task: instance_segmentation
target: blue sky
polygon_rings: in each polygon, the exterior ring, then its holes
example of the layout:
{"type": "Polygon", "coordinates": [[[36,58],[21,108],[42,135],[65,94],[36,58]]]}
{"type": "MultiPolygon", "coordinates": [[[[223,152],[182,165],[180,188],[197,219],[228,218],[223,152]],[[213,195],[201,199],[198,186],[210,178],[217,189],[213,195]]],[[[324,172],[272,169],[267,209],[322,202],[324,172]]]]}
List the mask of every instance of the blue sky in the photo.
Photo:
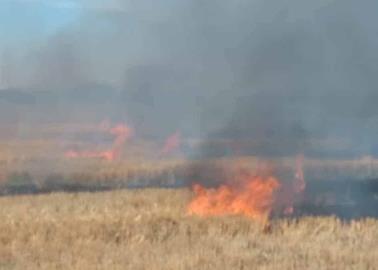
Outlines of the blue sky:
{"type": "Polygon", "coordinates": [[[80,16],[81,8],[77,2],[70,1],[36,0],[0,0],[0,45],[7,46],[13,46],[19,44],[23,44],[31,42],[40,41],[62,28],[74,22],[80,16]]]}

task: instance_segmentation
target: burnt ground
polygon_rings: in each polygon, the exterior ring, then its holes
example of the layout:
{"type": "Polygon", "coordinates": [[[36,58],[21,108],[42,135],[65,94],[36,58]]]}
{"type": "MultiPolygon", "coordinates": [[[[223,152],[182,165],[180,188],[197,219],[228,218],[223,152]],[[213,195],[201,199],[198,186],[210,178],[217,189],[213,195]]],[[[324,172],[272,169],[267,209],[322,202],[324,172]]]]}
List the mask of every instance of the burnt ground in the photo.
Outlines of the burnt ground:
{"type": "MultiPolygon", "coordinates": [[[[378,218],[378,179],[357,180],[351,179],[339,179],[337,180],[330,180],[308,181],[304,192],[301,199],[296,202],[294,209],[293,217],[309,216],[336,216],[344,220],[356,219],[368,217],[378,218]]],[[[181,188],[189,186],[187,182],[174,177],[171,181],[163,181],[167,176],[160,176],[155,178],[142,178],[131,181],[124,181],[90,182],[86,183],[83,181],[78,182],[73,180],[65,179],[51,179],[42,185],[37,185],[30,181],[18,183],[11,183],[0,187],[0,196],[13,196],[22,195],[43,194],[57,192],[67,192],[71,193],[84,192],[100,192],[121,189],[163,188],[181,188]]]]}
{"type": "Polygon", "coordinates": [[[308,181],[306,184],[306,189],[304,193],[303,198],[297,205],[295,215],[299,216],[308,215],[312,215],[316,216],[323,215],[334,215],[342,219],[355,219],[367,217],[378,217],[378,179],[356,180],[351,179],[345,180],[339,180],[308,181]]]}

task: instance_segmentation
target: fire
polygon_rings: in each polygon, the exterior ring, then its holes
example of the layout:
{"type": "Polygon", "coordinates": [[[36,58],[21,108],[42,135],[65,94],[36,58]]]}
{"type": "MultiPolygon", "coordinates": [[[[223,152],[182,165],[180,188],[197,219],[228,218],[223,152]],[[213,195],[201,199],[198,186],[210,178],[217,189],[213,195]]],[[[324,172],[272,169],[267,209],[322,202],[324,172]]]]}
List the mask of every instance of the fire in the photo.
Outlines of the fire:
{"type": "Polygon", "coordinates": [[[113,160],[119,158],[121,154],[122,148],[128,138],[130,138],[133,134],[133,130],[127,126],[123,124],[120,124],[110,129],[110,133],[116,137],[113,143],[112,148],[110,151],[106,151],[107,159],[108,160],[113,160]]]}
{"type": "Polygon", "coordinates": [[[278,207],[284,206],[283,214],[290,215],[294,213],[294,205],[296,201],[300,200],[303,193],[305,189],[306,185],[304,177],[303,167],[304,155],[298,155],[296,159],[296,164],[294,176],[293,180],[285,185],[283,185],[280,192],[280,196],[276,203],[278,207]]]}
{"type": "Polygon", "coordinates": [[[196,214],[202,216],[214,216],[230,214],[231,215],[244,215],[256,220],[263,222],[267,220],[271,212],[274,199],[274,193],[280,186],[279,181],[273,177],[262,178],[264,177],[255,176],[257,177],[251,177],[244,183],[238,187],[223,185],[215,189],[207,189],[197,184],[192,187],[195,194],[194,200],[188,205],[188,214],[196,214]]]}
{"type": "Polygon", "coordinates": [[[110,129],[109,124],[101,124],[101,128],[106,129],[106,131],[115,137],[111,149],[102,151],[84,151],[70,150],[65,153],[65,157],[70,158],[98,158],[103,159],[109,161],[113,161],[117,159],[121,156],[122,148],[125,143],[133,134],[133,129],[124,124],[119,124],[110,129]]]}
{"type": "Polygon", "coordinates": [[[106,160],[111,161],[113,161],[116,157],[113,152],[108,150],[109,151],[80,151],[70,150],[65,153],[65,157],[70,158],[97,158],[106,160]]]}
{"type": "Polygon", "coordinates": [[[302,192],[305,187],[304,176],[302,168],[303,156],[297,157],[295,176],[291,184],[285,184],[276,177],[266,172],[259,172],[256,174],[249,172],[241,174],[237,174],[235,178],[216,188],[206,188],[198,184],[193,185],[193,189],[194,197],[187,207],[188,214],[194,214],[205,217],[208,216],[234,215],[243,215],[259,222],[266,223],[275,207],[282,207],[284,214],[291,214],[294,210],[293,206],[296,195],[302,192]]]}
{"type": "Polygon", "coordinates": [[[296,159],[296,167],[295,180],[294,184],[295,190],[296,193],[300,193],[304,191],[306,186],[305,179],[304,181],[303,163],[304,159],[304,155],[298,155],[296,159]]]}
{"type": "Polygon", "coordinates": [[[180,146],[181,140],[181,135],[179,131],[177,131],[171,135],[167,138],[161,151],[161,155],[166,155],[173,152],[174,151],[180,146]]]}

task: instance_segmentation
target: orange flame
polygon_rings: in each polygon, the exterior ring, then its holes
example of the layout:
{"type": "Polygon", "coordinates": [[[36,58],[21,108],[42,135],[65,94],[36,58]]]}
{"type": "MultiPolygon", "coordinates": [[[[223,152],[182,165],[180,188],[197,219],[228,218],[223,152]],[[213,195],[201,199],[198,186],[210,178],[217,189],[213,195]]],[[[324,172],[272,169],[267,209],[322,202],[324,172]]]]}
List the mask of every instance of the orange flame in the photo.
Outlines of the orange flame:
{"type": "Polygon", "coordinates": [[[239,214],[247,216],[258,221],[265,222],[268,218],[271,212],[274,201],[274,196],[275,192],[280,186],[279,181],[274,177],[269,177],[251,176],[241,185],[237,187],[227,185],[223,185],[215,189],[207,189],[198,184],[193,186],[195,197],[188,206],[188,213],[203,216],[234,215],[239,214]]]}
{"type": "Polygon", "coordinates": [[[119,158],[121,154],[122,148],[128,138],[130,138],[133,134],[133,130],[127,126],[123,124],[120,124],[114,127],[115,128],[110,129],[110,133],[116,137],[113,143],[112,149],[109,151],[105,151],[106,157],[107,155],[107,160],[113,160],[119,158]]]}
{"type": "Polygon", "coordinates": [[[176,131],[176,132],[168,137],[165,142],[164,146],[161,151],[162,156],[163,155],[166,155],[173,152],[174,151],[180,146],[181,140],[181,135],[179,131],[176,131]]]}
{"type": "Polygon", "coordinates": [[[236,179],[217,188],[206,188],[198,184],[193,185],[194,197],[187,207],[187,213],[202,216],[243,215],[263,223],[267,222],[272,212],[276,206],[283,207],[283,214],[292,214],[294,210],[293,206],[296,195],[302,192],[305,187],[304,176],[302,168],[303,156],[297,158],[295,177],[294,180],[286,187],[279,179],[264,171],[256,175],[249,173],[237,175],[236,179]]]}
{"type": "Polygon", "coordinates": [[[65,157],[70,158],[98,158],[103,159],[109,161],[113,161],[119,158],[121,154],[122,148],[128,138],[130,138],[133,134],[133,129],[124,124],[119,124],[112,128],[109,128],[107,124],[102,124],[100,128],[106,128],[109,133],[116,137],[115,138],[110,150],[100,151],[84,151],[70,150],[65,153],[65,157]]]}
{"type": "Polygon", "coordinates": [[[65,153],[65,157],[70,158],[98,158],[110,161],[113,161],[115,158],[114,153],[111,151],[98,151],[100,152],[94,151],[82,151],[70,150],[65,153]]]}

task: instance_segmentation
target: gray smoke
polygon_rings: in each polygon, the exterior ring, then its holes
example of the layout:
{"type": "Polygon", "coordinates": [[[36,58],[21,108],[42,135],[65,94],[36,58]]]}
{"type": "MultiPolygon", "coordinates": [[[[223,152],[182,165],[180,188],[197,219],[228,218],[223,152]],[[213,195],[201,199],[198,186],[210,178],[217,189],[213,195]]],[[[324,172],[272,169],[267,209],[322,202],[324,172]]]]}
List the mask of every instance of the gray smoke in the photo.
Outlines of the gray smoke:
{"type": "Polygon", "coordinates": [[[18,71],[16,75],[8,75],[19,90],[33,92],[36,100],[24,118],[29,121],[34,113],[38,119],[46,117],[44,111],[55,109],[48,117],[64,120],[106,116],[131,119],[136,128],[146,133],[163,134],[179,129],[186,137],[200,137],[205,139],[202,155],[227,155],[230,146],[213,142],[219,140],[240,140],[243,154],[282,155],[304,152],[311,155],[339,155],[374,154],[378,149],[375,139],[378,132],[377,85],[378,57],[375,51],[378,40],[375,11],[378,5],[375,1],[330,0],[314,1],[287,0],[283,1],[243,0],[232,1],[220,0],[163,1],[155,2],[118,0],[105,5],[95,1],[83,1],[84,9],[80,19],[51,36],[48,40],[30,43],[22,54],[14,51],[14,55],[25,55],[28,61],[16,60],[9,66],[18,71]],[[336,150],[316,142],[328,139],[344,142],[344,147],[336,150]]]}

